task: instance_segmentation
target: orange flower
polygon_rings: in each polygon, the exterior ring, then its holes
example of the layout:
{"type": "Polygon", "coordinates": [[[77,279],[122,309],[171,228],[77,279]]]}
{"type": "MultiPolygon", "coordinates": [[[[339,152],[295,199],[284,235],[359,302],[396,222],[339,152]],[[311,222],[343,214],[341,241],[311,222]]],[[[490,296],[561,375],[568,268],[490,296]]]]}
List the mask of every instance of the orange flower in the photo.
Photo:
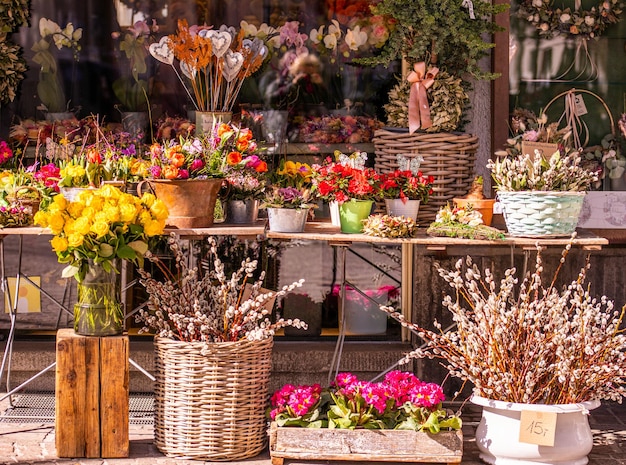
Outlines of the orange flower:
{"type": "Polygon", "coordinates": [[[240,152],[232,151],[227,156],[227,164],[231,166],[232,166],[236,165],[242,161],[242,156],[240,152]]]}
{"type": "Polygon", "coordinates": [[[255,171],[258,173],[263,173],[268,171],[268,167],[266,162],[264,161],[260,161],[255,168],[255,171]]]}
{"type": "Polygon", "coordinates": [[[163,178],[168,179],[175,179],[178,177],[179,169],[173,166],[169,165],[163,167],[162,174],[163,178]]]}
{"type": "Polygon", "coordinates": [[[247,150],[248,150],[249,146],[250,145],[248,140],[245,140],[239,139],[236,144],[237,151],[244,152],[247,150]]]}
{"type": "Polygon", "coordinates": [[[223,136],[233,131],[232,127],[228,124],[224,123],[221,123],[218,128],[217,131],[217,135],[219,138],[223,138],[223,136]]]}
{"type": "Polygon", "coordinates": [[[241,128],[238,135],[238,143],[244,141],[248,141],[252,140],[253,136],[253,134],[250,128],[241,128]]]}
{"type": "Polygon", "coordinates": [[[90,164],[91,163],[101,164],[103,160],[102,156],[98,151],[96,148],[93,147],[88,149],[87,154],[87,160],[90,164]]]}
{"type": "Polygon", "coordinates": [[[178,168],[182,167],[185,163],[185,155],[179,151],[176,151],[171,154],[170,160],[170,164],[175,167],[178,168]]]}

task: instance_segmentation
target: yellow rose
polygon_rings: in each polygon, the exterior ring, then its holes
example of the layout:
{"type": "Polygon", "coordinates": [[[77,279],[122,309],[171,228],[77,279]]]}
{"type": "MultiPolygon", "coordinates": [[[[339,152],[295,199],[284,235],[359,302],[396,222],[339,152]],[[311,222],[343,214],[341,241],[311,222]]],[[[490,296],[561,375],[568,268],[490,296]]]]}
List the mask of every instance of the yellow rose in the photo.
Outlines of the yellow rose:
{"type": "Polygon", "coordinates": [[[57,214],[52,214],[48,216],[47,221],[48,219],[48,225],[47,225],[53,234],[60,234],[64,230],[65,224],[65,219],[64,215],[60,213],[55,213],[57,214]]]}
{"type": "Polygon", "coordinates": [[[106,216],[107,220],[107,221],[111,223],[120,221],[120,211],[118,207],[110,204],[105,204],[104,208],[103,210],[106,216]]]}
{"type": "Polygon", "coordinates": [[[65,197],[61,195],[55,195],[53,199],[53,203],[50,205],[50,209],[57,208],[55,209],[63,210],[67,208],[68,203],[65,197]]]}
{"type": "Polygon", "coordinates": [[[105,201],[102,197],[98,196],[91,196],[91,197],[84,199],[86,200],[85,205],[86,203],[86,206],[90,207],[97,211],[102,210],[104,205],[105,205],[105,201]]]}
{"type": "Polygon", "coordinates": [[[80,217],[74,221],[73,228],[75,232],[80,234],[85,235],[89,233],[91,227],[91,223],[88,218],[84,217],[80,217]]]}
{"type": "Polygon", "coordinates": [[[169,214],[168,210],[166,206],[162,201],[158,200],[156,200],[150,208],[150,210],[154,216],[157,220],[165,220],[168,218],[169,214]]]}
{"type": "Polygon", "coordinates": [[[102,197],[106,198],[119,199],[122,194],[120,190],[116,187],[113,186],[109,184],[104,184],[99,190],[99,195],[102,197]]]}
{"type": "Polygon", "coordinates": [[[83,244],[84,238],[85,237],[81,234],[77,233],[72,233],[67,236],[68,246],[74,248],[79,247],[83,244]]]}
{"type": "Polygon", "coordinates": [[[137,214],[137,210],[136,205],[127,203],[120,206],[120,217],[122,222],[127,223],[132,223],[135,221],[137,214]]]}
{"type": "Polygon", "coordinates": [[[152,216],[149,211],[143,211],[139,213],[139,220],[140,224],[145,225],[147,222],[152,221],[153,221],[152,216]]]}
{"type": "Polygon", "coordinates": [[[68,241],[67,239],[63,237],[55,236],[50,241],[52,247],[54,251],[58,253],[66,251],[68,247],[68,241]]]}
{"type": "Polygon", "coordinates": [[[38,210],[33,219],[34,223],[43,227],[47,227],[48,225],[48,213],[42,210],[38,210]]]}
{"type": "Polygon", "coordinates": [[[156,236],[162,234],[165,226],[165,220],[150,220],[144,223],[144,231],[147,236],[156,236]]]}
{"type": "Polygon", "coordinates": [[[108,233],[109,231],[109,226],[107,222],[103,221],[97,221],[93,223],[91,227],[91,231],[95,233],[98,238],[102,237],[108,233]]]}
{"type": "Polygon", "coordinates": [[[83,210],[84,212],[85,206],[81,203],[77,202],[73,202],[68,205],[67,211],[70,216],[75,219],[83,215],[83,210]]]}
{"type": "Polygon", "coordinates": [[[93,222],[108,222],[106,214],[104,211],[96,211],[93,217],[93,222]]]}
{"type": "Polygon", "coordinates": [[[146,207],[150,208],[156,200],[156,197],[152,194],[150,193],[146,193],[142,195],[141,199],[142,205],[143,203],[146,207]]]}

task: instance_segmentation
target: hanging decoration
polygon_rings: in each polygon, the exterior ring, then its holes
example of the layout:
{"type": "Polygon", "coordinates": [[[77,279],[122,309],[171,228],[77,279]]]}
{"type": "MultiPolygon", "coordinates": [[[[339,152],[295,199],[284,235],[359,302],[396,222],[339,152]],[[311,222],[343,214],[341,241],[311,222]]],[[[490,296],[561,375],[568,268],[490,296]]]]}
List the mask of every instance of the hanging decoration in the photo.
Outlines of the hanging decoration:
{"type": "Polygon", "coordinates": [[[575,0],[574,11],[570,8],[561,8],[555,7],[554,0],[521,0],[519,6],[518,17],[525,19],[536,27],[542,37],[551,38],[560,34],[587,39],[598,39],[609,25],[621,22],[622,5],[620,0],[603,0],[589,10],[581,10],[581,0],[575,0]]]}
{"type": "Polygon", "coordinates": [[[409,127],[410,134],[414,132],[418,129],[427,129],[433,125],[427,96],[427,89],[433,85],[435,77],[440,70],[435,67],[430,67],[427,71],[425,62],[414,63],[414,70],[408,74],[407,79],[411,84],[408,107],[409,127]]]}

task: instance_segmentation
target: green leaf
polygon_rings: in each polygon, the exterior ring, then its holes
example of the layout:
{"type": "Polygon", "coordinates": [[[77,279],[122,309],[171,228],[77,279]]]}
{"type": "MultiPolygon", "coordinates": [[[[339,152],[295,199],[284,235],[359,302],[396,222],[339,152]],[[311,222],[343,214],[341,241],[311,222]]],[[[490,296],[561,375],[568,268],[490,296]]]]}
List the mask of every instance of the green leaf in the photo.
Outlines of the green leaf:
{"type": "Polygon", "coordinates": [[[99,247],[99,251],[98,255],[102,257],[108,258],[113,257],[114,253],[115,252],[113,247],[107,243],[101,243],[99,247]]]}
{"type": "Polygon", "coordinates": [[[127,245],[123,246],[121,246],[117,251],[117,257],[123,259],[134,260],[137,256],[137,254],[134,249],[130,247],[127,245]]]}
{"type": "Polygon", "coordinates": [[[147,243],[143,241],[138,240],[128,243],[127,245],[133,249],[138,254],[136,255],[143,256],[148,250],[148,245],[147,243]]]}
{"type": "Polygon", "coordinates": [[[62,277],[65,278],[70,278],[75,276],[80,270],[81,269],[77,266],[72,264],[65,267],[62,271],[62,277]]]}

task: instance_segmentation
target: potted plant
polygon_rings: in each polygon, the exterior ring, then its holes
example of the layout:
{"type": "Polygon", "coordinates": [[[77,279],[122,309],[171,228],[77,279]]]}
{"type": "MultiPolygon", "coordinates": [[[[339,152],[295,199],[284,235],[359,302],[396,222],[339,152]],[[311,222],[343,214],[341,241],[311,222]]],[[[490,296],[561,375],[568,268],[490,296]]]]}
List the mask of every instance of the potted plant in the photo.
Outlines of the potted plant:
{"type": "Polygon", "coordinates": [[[145,20],[136,23],[124,30],[123,34],[118,32],[112,34],[113,38],[121,38],[119,48],[126,60],[121,67],[123,75],[113,82],[112,89],[121,106],[122,123],[126,131],[136,136],[144,134],[148,124],[149,100],[150,88],[147,62],[148,52],[152,34],[158,31],[158,27],[154,21],[150,27],[145,20]]]}
{"type": "Polygon", "coordinates": [[[533,236],[570,235],[576,228],[584,197],[591,184],[598,179],[597,172],[590,172],[581,167],[581,152],[573,151],[563,157],[558,150],[548,157],[536,150],[534,154],[525,154],[514,157],[506,157],[489,161],[487,166],[491,171],[497,193],[497,197],[503,208],[504,217],[509,234],[516,236],[533,236]]]}
{"type": "Polygon", "coordinates": [[[626,336],[621,328],[626,307],[617,312],[612,302],[604,296],[598,299],[591,297],[586,278],[590,260],[568,286],[559,287],[559,274],[571,248],[571,243],[564,249],[554,275],[546,277],[541,247],[537,247],[536,265],[532,274],[519,278],[515,268],[506,270],[500,279],[488,270],[482,270],[468,258],[457,262],[453,270],[446,270],[436,265],[438,273],[452,287],[452,294],[444,296],[443,304],[451,313],[456,326],[444,331],[437,322],[432,330],[406,322],[401,315],[392,311],[391,315],[426,341],[424,345],[408,356],[440,359],[452,375],[471,383],[473,390],[471,401],[483,407],[483,416],[476,432],[476,440],[482,459],[488,463],[514,462],[527,465],[584,463],[593,443],[587,417],[589,411],[600,405],[600,400],[620,401],[626,394],[626,388],[623,382],[626,371],[626,336]]]}
{"type": "Polygon", "coordinates": [[[224,202],[226,221],[235,224],[250,224],[256,222],[259,208],[259,202],[263,198],[267,181],[268,163],[256,153],[260,153],[252,132],[249,128],[242,128],[236,136],[236,143],[232,150],[226,156],[225,179],[228,184],[224,202]]]}
{"type": "Polygon", "coordinates": [[[33,61],[40,65],[39,80],[37,87],[37,92],[44,108],[48,112],[46,117],[52,119],[69,119],[74,116],[68,110],[70,103],[66,98],[63,82],[59,76],[59,65],[56,57],[51,51],[52,44],[60,51],[64,46],[72,50],[73,65],[78,61],[81,48],[79,42],[82,37],[82,28],[75,28],[71,22],[63,28],[53,21],[42,17],[39,23],[40,40],[33,45],[32,50],[34,52],[33,61]]]}
{"type": "Polygon", "coordinates": [[[313,165],[313,189],[318,198],[331,203],[331,215],[332,213],[332,202],[336,202],[338,210],[338,222],[342,232],[347,233],[359,233],[363,231],[363,221],[370,215],[374,201],[380,199],[380,175],[372,168],[364,166],[368,155],[364,152],[354,152],[348,155],[335,151],[335,161],[328,157],[322,165],[317,164],[313,165]]]}
{"type": "Polygon", "coordinates": [[[267,191],[261,207],[268,210],[269,231],[282,232],[300,232],[304,231],[307,218],[311,209],[316,207],[310,189],[301,189],[294,187],[284,187],[274,186],[267,191]]]}
{"type": "Polygon", "coordinates": [[[268,416],[272,421],[270,429],[270,454],[273,461],[289,458],[324,460],[399,460],[415,462],[429,462],[436,456],[438,461],[450,463],[460,462],[462,453],[461,419],[442,407],[444,395],[440,385],[421,381],[411,373],[394,370],[387,373],[381,382],[369,382],[360,380],[352,373],[339,373],[332,384],[324,389],[318,384],[307,386],[286,385],[272,395],[268,416]]]}
{"type": "Polygon", "coordinates": [[[270,320],[274,299],[283,296],[302,285],[303,279],[274,292],[262,289],[263,272],[259,281],[252,278],[258,262],[247,257],[232,274],[226,273],[214,238],[209,238],[210,251],[207,262],[208,268],[192,266],[174,234],[168,240],[173,257],[171,269],[165,260],[154,255],[148,257],[157,266],[153,274],[140,268],[141,281],[149,295],[148,308],[140,310],[139,319],[145,324],[144,331],[154,331],[156,373],[155,390],[155,444],[167,457],[180,457],[209,460],[231,460],[252,457],[264,449],[267,437],[265,415],[274,333],[285,326],[306,327],[300,320],[270,320]]]}
{"type": "Polygon", "coordinates": [[[139,184],[138,188],[140,195],[146,183],[154,190],[156,196],[164,201],[170,210],[169,225],[180,228],[199,228],[210,227],[214,221],[215,206],[223,183],[229,154],[236,150],[237,145],[246,142],[248,131],[244,128],[240,128],[230,123],[221,123],[213,128],[211,132],[200,136],[190,136],[153,143],[149,149],[150,163],[147,180],[139,184]]]}
{"type": "Polygon", "coordinates": [[[419,166],[423,158],[414,157],[410,159],[403,155],[397,154],[398,165],[398,169],[381,175],[380,186],[382,197],[385,201],[387,212],[390,216],[402,216],[409,217],[417,221],[419,207],[421,203],[427,203],[432,190],[433,176],[426,176],[419,170],[419,166]]]}
{"type": "Polygon", "coordinates": [[[480,213],[482,217],[482,221],[486,226],[490,226],[493,218],[493,206],[495,202],[495,199],[486,198],[483,192],[484,181],[482,176],[476,176],[468,193],[468,194],[463,197],[453,199],[455,206],[465,209],[471,206],[471,209],[480,213]]]}
{"type": "Polygon", "coordinates": [[[78,283],[78,301],[74,307],[74,329],[79,334],[91,336],[103,336],[121,334],[124,327],[124,310],[120,302],[117,260],[130,260],[141,265],[148,250],[150,238],[162,235],[168,213],[165,205],[149,193],[140,198],[123,192],[113,186],[106,185],[99,188],[82,191],[74,201],[67,201],[63,195],[56,195],[47,209],[37,211],[34,220],[37,225],[49,228],[53,236],[50,242],[60,262],[67,264],[62,277],[74,277],[78,283]]]}

